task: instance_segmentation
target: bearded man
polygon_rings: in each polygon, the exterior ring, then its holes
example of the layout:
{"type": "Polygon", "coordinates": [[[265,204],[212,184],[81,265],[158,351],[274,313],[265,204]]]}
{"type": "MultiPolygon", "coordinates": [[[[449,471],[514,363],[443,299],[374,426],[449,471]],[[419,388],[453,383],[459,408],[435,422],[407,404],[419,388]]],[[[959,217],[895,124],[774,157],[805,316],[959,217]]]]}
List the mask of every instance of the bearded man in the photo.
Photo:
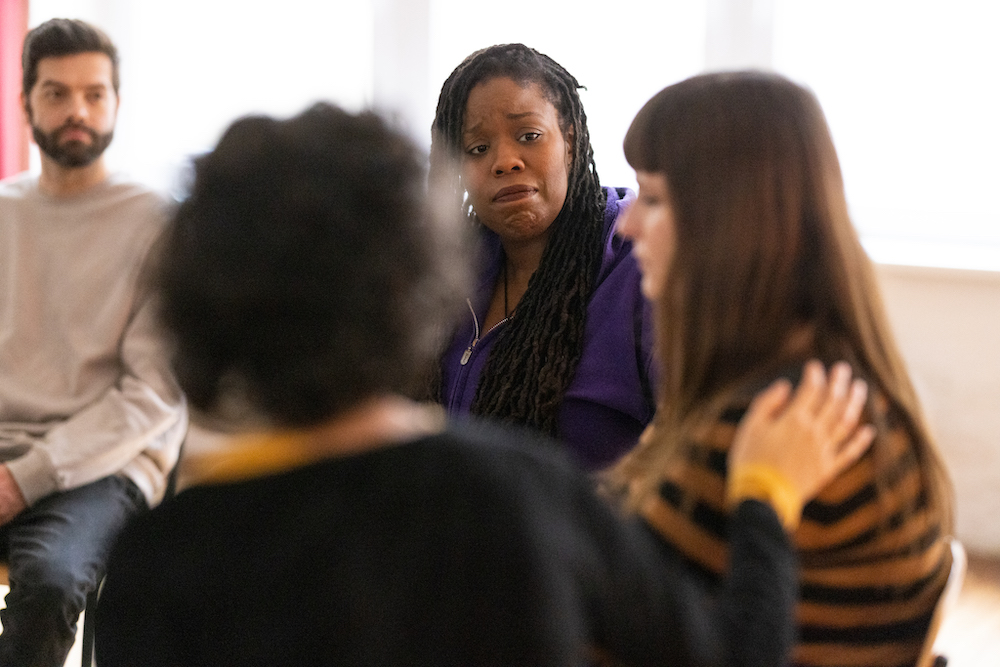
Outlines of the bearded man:
{"type": "Polygon", "coordinates": [[[0,559],[8,564],[10,588],[1,616],[0,665],[61,666],[74,641],[77,620],[89,593],[100,583],[109,549],[127,520],[161,500],[188,424],[184,400],[173,379],[141,277],[147,254],[167,220],[166,200],[149,190],[109,173],[103,154],[112,139],[119,103],[118,55],[115,46],[101,30],[81,21],[55,18],[29,31],[24,44],[22,106],[41,155],[41,174],[21,174],[0,183],[0,559]]]}

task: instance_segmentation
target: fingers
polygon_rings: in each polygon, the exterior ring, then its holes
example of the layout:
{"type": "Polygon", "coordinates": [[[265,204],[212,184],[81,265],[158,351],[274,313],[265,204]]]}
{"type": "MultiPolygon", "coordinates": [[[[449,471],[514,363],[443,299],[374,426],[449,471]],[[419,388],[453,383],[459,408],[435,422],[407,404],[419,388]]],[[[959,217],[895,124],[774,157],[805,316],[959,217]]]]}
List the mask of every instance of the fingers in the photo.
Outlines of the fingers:
{"type": "Polygon", "coordinates": [[[827,385],[825,369],[819,360],[809,360],[804,366],[801,380],[792,398],[789,408],[793,410],[801,410],[811,417],[815,414],[822,404],[827,385]]]}
{"type": "Polygon", "coordinates": [[[856,430],[852,436],[841,448],[834,457],[832,476],[835,476],[852,465],[855,462],[866,452],[874,440],[876,433],[876,429],[870,425],[864,425],[856,430]]]}
{"type": "Polygon", "coordinates": [[[816,422],[828,444],[829,465],[824,475],[830,480],[858,460],[871,445],[876,435],[875,429],[870,425],[858,427],[868,396],[868,384],[860,379],[851,380],[852,370],[846,362],[838,362],[831,367],[826,390],[821,397],[816,416],[816,422]]]}
{"type": "Polygon", "coordinates": [[[775,381],[752,399],[745,419],[749,422],[764,418],[773,419],[785,408],[791,393],[791,383],[787,380],[782,378],[775,381]]]}
{"type": "Polygon", "coordinates": [[[843,433],[843,437],[850,433],[857,427],[867,400],[868,392],[867,382],[857,379],[852,382],[840,420],[839,427],[840,432],[843,433]]]}
{"type": "Polygon", "coordinates": [[[831,368],[828,385],[817,415],[817,423],[824,429],[832,441],[840,443],[853,433],[857,427],[867,400],[867,383],[859,379],[851,380],[852,371],[849,365],[844,362],[838,362],[831,368]]]}
{"type": "MultiPolygon", "coordinates": [[[[844,362],[837,362],[831,368],[826,392],[822,397],[817,408],[817,419],[823,426],[831,431],[837,430],[852,396],[853,387],[851,381],[852,372],[850,366],[844,362]]],[[[842,433],[844,437],[849,433],[848,429],[842,433]]]]}

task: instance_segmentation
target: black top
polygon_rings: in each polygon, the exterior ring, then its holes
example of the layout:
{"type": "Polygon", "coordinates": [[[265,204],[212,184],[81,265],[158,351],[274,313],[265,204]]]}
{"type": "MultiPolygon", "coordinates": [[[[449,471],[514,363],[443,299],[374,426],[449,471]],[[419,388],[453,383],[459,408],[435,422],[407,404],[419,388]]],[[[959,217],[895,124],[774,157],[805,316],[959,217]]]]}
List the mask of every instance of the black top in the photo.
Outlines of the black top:
{"type": "Polygon", "coordinates": [[[632,664],[780,664],[790,647],[796,570],[790,545],[771,509],[751,500],[739,507],[732,553],[737,575],[719,599],[711,601],[697,575],[639,522],[621,517],[593,493],[590,480],[548,444],[526,433],[466,423],[438,435],[241,482],[192,488],[134,522],[124,531],[112,557],[97,614],[97,661],[102,667],[368,665],[581,665],[602,653],[632,664]]]}

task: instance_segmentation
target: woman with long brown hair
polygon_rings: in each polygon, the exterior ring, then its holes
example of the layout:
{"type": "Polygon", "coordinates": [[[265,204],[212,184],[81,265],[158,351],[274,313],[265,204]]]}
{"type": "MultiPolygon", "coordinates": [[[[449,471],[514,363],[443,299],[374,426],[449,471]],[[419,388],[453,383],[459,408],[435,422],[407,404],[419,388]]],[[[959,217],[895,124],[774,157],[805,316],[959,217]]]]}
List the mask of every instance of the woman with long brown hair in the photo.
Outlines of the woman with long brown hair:
{"type": "Polygon", "coordinates": [[[821,108],[812,93],[778,75],[745,72],[700,75],[663,89],[640,110],[625,139],[626,158],[636,170],[641,193],[622,226],[644,273],[642,290],[654,304],[661,370],[656,417],[638,444],[608,475],[642,516],[686,556],[716,576],[724,571],[727,558],[726,458],[740,415],[755,392],[779,376],[793,380],[804,359],[845,360],[871,387],[865,418],[879,431],[871,451],[829,485],[804,510],[794,537],[801,563],[797,665],[912,665],[918,654],[933,607],[947,576],[950,556],[945,541],[951,526],[951,493],[947,475],[927,429],[912,385],[890,332],[870,262],[849,219],[837,156],[821,108]]]}

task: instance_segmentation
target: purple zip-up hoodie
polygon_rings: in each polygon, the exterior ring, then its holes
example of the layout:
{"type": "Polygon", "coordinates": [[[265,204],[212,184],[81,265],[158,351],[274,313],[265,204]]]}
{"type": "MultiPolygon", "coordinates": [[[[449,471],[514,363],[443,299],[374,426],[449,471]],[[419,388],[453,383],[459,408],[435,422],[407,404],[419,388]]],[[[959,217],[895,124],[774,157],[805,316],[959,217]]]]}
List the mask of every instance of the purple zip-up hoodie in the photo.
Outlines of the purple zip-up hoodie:
{"type": "MultiPolygon", "coordinates": [[[[642,431],[652,418],[654,410],[653,329],[650,308],[640,292],[640,272],[631,252],[631,243],[615,234],[617,216],[635,199],[634,192],[624,188],[605,188],[607,195],[603,259],[587,311],[581,359],[557,414],[557,438],[566,444],[578,463],[591,470],[606,467],[634,445],[642,431]]],[[[491,350],[505,322],[501,322],[489,331],[479,331],[499,272],[502,253],[499,237],[485,229],[482,258],[484,266],[477,290],[469,302],[471,311],[459,329],[442,359],[442,400],[450,415],[468,415],[491,350]]]]}

